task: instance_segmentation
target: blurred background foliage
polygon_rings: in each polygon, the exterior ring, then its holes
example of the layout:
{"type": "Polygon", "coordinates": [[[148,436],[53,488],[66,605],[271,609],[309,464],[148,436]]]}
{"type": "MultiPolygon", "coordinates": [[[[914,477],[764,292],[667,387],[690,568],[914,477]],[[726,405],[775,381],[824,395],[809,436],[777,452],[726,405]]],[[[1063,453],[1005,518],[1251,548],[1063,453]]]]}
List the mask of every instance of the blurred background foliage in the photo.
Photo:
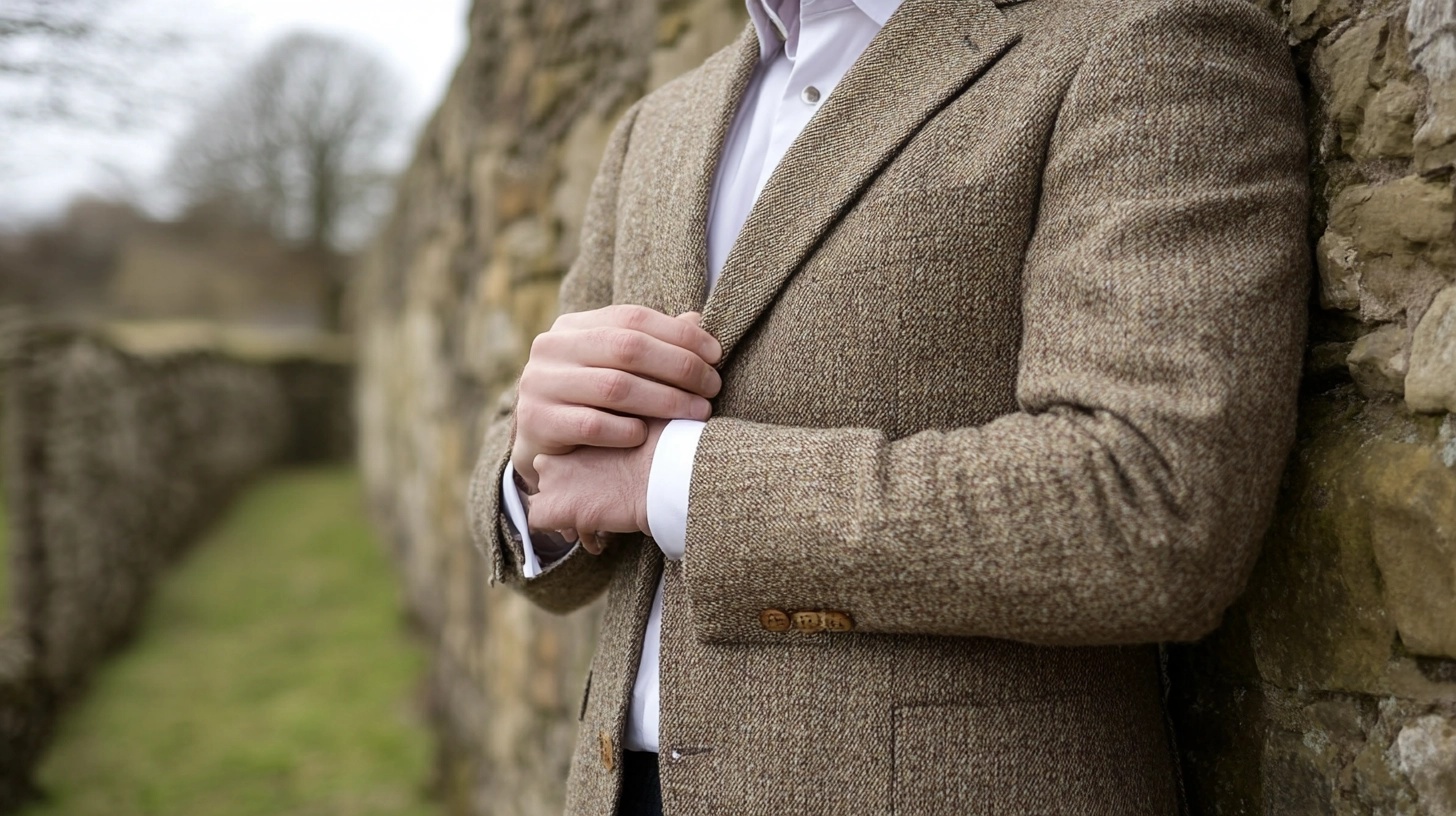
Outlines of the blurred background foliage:
{"type": "Polygon", "coordinates": [[[248,5],[219,0],[190,4],[170,0],[9,0],[0,9],[0,165],[12,181],[0,196],[0,301],[66,317],[156,319],[195,318],[314,330],[341,329],[343,292],[353,252],[368,241],[392,203],[392,187],[426,110],[435,102],[463,34],[463,2],[441,3],[435,13],[435,45],[393,39],[388,16],[376,21],[373,42],[347,29],[368,23],[369,3],[357,8],[328,0],[293,4],[295,11],[267,1],[264,30],[249,25],[248,5]],[[316,30],[288,25],[321,21],[338,25],[316,30]]]}

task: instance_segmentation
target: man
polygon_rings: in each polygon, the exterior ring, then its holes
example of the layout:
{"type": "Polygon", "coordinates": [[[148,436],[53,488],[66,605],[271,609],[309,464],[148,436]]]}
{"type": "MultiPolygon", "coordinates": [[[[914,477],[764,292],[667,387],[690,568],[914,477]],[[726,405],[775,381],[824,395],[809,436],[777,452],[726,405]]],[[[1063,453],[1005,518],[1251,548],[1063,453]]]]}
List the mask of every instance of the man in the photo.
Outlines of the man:
{"type": "Polygon", "coordinates": [[[488,432],[471,491],[477,538],[502,580],[551,610],[570,611],[607,592],[601,640],[588,682],[566,801],[570,814],[1173,814],[1179,807],[1175,756],[1165,728],[1156,643],[1197,638],[1214,628],[1251,569],[1291,437],[1305,316],[1307,195],[1298,86],[1278,26],[1245,0],[748,0],[751,22],[736,43],[632,107],[614,132],[589,203],[579,257],[562,286],[562,318],[535,341],[516,393],[505,398],[488,432]]]}

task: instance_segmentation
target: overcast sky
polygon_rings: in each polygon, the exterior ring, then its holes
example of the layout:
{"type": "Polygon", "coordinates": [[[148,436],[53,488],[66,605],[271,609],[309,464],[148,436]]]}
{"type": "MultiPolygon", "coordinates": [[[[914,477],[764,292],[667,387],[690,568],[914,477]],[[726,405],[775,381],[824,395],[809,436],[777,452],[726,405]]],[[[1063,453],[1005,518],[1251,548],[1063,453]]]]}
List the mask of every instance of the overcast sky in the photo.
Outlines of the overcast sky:
{"type": "MultiPolygon", "coordinates": [[[[143,52],[127,58],[128,85],[142,87],[139,121],[125,128],[30,120],[0,121],[0,227],[54,215],[76,194],[139,195],[153,208],[165,207],[166,197],[157,194],[155,180],[172,142],[187,123],[192,107],[223,86],[234,72],[276,38],[299,29],[343,36],[373,48],[399,71],[409,92],[409,140],[398,150],[403,158],[419,126],[439,101],[464,47],[469,0],[115,0],[109,26],[140,35],[155,32],[177,33],[182,46],[143,52]]],[[[35,92],[17,85],[25,79],[0,81],[0,96],[35,92]]]]}

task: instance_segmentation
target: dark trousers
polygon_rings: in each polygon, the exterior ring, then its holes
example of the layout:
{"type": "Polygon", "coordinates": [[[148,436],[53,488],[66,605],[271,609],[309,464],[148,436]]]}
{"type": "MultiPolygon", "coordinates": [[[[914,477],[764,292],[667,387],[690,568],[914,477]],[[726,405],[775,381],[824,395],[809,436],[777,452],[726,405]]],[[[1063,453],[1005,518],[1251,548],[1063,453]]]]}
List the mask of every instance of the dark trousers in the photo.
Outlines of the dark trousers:
{"type": "Polygon", "coordinates": [[[662,803],[657,753],[651,752],[623,751],[623,786],[616,816],[662,816],[662,803]]]}

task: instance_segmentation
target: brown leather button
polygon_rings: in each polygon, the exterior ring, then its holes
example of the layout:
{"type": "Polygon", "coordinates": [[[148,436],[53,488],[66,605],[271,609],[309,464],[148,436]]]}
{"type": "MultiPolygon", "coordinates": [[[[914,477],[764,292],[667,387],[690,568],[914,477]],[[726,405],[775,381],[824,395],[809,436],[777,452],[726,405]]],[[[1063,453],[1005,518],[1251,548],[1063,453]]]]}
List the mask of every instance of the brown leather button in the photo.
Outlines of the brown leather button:
{"type": "Polygon", "coordinates": [[[760,613],[759,620],[763,629],[772,632],[784,632],[792,629],[792,624],[787,613],[778,609],[765,609],[760,613]]]}
{"type": "Polygon", "coordinates": [[[823,611],[822,616],[824,629],[831,632],[851,632],[854,628],[854,624],[851,616],[846,613],[838,611],[823,611]]]}
{"type": "Polygon", "coordinates": [[[604,768],[608,771],[612,771],[614,767],[614,758],[613,741],[610,735],[606,731],[599,732],[599,743],[601,758],[604,768]]]}
{"type": "Polygon", "coordinates": [[[824,624],[823,615],[817,611],[801,611],[793,613],[793,624],[794,628],[800,631],[808,633],[818,632],[824,630],[824,624]]]}

